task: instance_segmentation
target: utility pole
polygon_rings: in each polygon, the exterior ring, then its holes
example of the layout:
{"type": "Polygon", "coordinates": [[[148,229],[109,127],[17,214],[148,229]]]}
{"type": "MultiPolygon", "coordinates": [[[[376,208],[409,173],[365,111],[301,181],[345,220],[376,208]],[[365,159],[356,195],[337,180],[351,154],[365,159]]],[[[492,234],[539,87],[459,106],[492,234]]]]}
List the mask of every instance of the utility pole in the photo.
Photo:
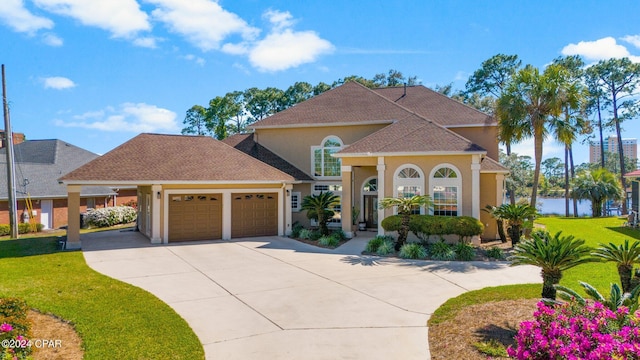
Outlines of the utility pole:
{"type": "Polygon", "coordinates": [[[13,137],[10,124],[9,111],[6,93],[5,68],[3,63],[1,67],[2,77],[2,89],[4,117],[5,131],[5,144],[6,150],[8,195],[9,221],[10,219],[11,238],[18,238],[17,208],[16,197],[16,190],[14,185],[15,181],[15,175],[13,149],[13,137]]]}

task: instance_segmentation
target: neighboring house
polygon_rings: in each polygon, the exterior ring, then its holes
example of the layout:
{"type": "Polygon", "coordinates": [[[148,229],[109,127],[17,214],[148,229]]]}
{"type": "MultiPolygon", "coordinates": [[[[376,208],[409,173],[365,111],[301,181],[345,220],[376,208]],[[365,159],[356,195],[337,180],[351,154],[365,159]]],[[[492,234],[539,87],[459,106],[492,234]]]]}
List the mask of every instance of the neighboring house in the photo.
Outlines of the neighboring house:
{"type": "MultiPolygon", "coordinates": [[[[60,179],[68,186],[69,198],[76,198],[81,185],[138,186],[139,229],[155,243],[199,239],[227,239],[237,237],[287,234],[295,221],[310,224],[301,208],[302,198],[330,190],[342,198],[331,224],[352,235],[352,208],[361,209],[358,220],[382,234],[381,219],[394,213],[392,209],[382,210],[377,208],[378,198],[419,194],[429,194],[435,202],[433,213],[439,216],[474,216],[485,224],[484,238],[497,238],[495,223],[482,209],[487,205],[502,204],[504,178],[508,171],[496,161],[498,154],[497,124],[490,116],[422,86],[377,89],[372,90],[353,82],[349,82],[251,125],[252,134],[235,135],[221,142],[208,137],[142,134],[60,179]]],[[[79,236],[70,222],[69,240],[79,247],[79,236]]],[[[427,213],[427,208],[415,212],[427,213]]]]}
{"type": "MultiPolygon", "coordinates": [[[[67,190],[65,185],[59,183],[58,178],[62,175],[98,157],[98,155],[62,141],[58,140],[30,140],[14,144],[15,169],[15,184],[18,209],[18,222],[27,222],[29,217],[35,217],[39,223],[43,224],[44,229],[58,228],[67,225],[67,190]],[[27,212],[27,202],[30,198],[32,205],[32,213],[27,212]]],[[[135,190],[124,190],[120,192],[121,196],[113,189],[108,187],[83,187],[81,194],[81,211],[85,211],[89,208],[98,208],[137,200],[135,190]]],[[[0,224],[9,224],[6,148],[0,148],[0,224]]]]}
{"type": "Polygon", "coordinates": [[[634,210],[637,214],[640,210],[640,170],[635,170],[624,175],[630,181],[631,193],[630,192],[631,200],[631,206],[630,210],[634,210]]]}

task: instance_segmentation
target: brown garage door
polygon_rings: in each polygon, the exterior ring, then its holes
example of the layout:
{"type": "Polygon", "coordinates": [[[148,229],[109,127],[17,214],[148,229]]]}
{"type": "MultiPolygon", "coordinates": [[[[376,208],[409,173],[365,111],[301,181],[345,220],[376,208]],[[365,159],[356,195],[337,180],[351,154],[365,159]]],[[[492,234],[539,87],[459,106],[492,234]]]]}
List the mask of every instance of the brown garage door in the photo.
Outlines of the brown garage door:
{"type": "Polygon", "coordinates": [[[278,216],[277,193],[253,193],[249,194],[240,193],[236,194],[232,194],[232,238],[278,235],[278,216]]]}
{"type": "Polygon", "coordinates": [[[176,194],[174,195],[169,195],[169,242],[197,240],[209,240],[222,238],[222,194],[176,194]]]}

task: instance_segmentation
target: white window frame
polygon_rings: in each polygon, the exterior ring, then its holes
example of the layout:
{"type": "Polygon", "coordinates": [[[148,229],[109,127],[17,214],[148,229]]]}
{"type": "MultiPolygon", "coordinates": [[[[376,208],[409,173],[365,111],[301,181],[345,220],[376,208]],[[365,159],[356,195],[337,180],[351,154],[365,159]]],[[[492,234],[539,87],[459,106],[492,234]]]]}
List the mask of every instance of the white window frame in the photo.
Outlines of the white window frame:
{"type": "Polygon", "coordinates": [[[432,201],[435,200],[434,195],[434,189],[436,186],[449,187],[457,187],[456,193],[457,193],[457,216],[462,216],[462,174],[458,168],[454,165],[449,163],[444,163],[436,165],[431,171],[429,178],[429,194],[431,197],[432,201]],[[457,176],[456,178],[435,178],[434,176],[437,171],[444,168],[449,168],[455,172],[457,176]]]}
{"type": "Polygon", "coordinates": [[[291,211],[294,212],[300,212],[301,210],[301,205],[302,199],[301,192],[291,192],[291,198],[290,196],[291,202],[291,211]],[[293,206],[295,202],[296,206],[293,206]],[[294,202],[294,198],[296,199],[294,202]]]}
{"type": "MultiPolygon", "coordinates": [[[[394,173],[393,182],[394,197],[399,197],[398,188],[400,186],[408,186],[419,187],[419,194],[424,195],[425,183],[425,177],[424,173],[420,167],[414,164],[407,163],[399,166],[394,173]],[[398,178],[400,172],[406,168],[410,168],[415,170],[419,174],[420,178],[398,178]]],[[[421,206],[420,210],[420,214],[425,214],[425,208],[421,206]]],[[[394,214],[397,214],[397,208],[394,208],[394,214]]]]}
{"type": "MultiPolygon", "coordinates": [[[[330,135],[325,137],[319,146],[311,146],[311,150],[310,154],[311,160],[311,173],[318,179],[333,180],[337,180],[341,179],[341,169],[339,175],[333,176],[324,176],[325,165],[324,152],[326,142],[331,139],[337,139],[340,144],[340,147],[329,147],[338,151],[340,151],[345,146],[341,138],[335,135],[330,135]],[[321,161],[322,175],[316,175],[315,168],[315,154],[316,150],[320,150],[321,156],[321,161]]],[[[341,158],[336,158],[340,166],[341,164],[341,158]]],[[[341,168],[341,166],[338,167],[341,168]]]]}

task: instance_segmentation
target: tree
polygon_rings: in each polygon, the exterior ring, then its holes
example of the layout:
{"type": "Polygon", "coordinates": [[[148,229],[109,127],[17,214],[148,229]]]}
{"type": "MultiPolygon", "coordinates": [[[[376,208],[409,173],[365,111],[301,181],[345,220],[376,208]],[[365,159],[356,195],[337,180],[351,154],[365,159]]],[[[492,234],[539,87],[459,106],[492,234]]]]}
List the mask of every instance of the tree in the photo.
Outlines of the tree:
{"type": "Polygon", "coordinates": [[[486,212],[493,217],[496,221],[498,233],[500,239],[502,243],[507,243],[507,237],[504,230],[505,230],[504,225],[505,219],[502,218],[500,213],[498,210],[498,206],[491,205],[487,205],[482,210],[486,212]]]}
{"type": "Polygon", "coordinates": [[[522,229],[525,221],[533,221],[537,214],[537,209],[525,203],[519,203],[515,204],[503,204],[497,207],[493,212],[495,217],[507,222],[507,231],[512,242],[512,245],[516,245],[519,241],[522,235],[522,229]]]}
{"type": "Polygon", "coordinates": [[[505,129],[512,129],[507,131],[511,136],[534,137],[534,158],[535,162],[534,175],[530,204],[535,207],[537,199],[537,194],[543,150],[543,143],[548,131],[551,117],[557,117],[561,109],[558,94],[562,70],[560,66],[552,65],[548,66],[542,74],[535,66],[527,65],[516,74],[512,81],[499,99],[496,108],[500,126],[505,129]]]}
{"type": "Polygon", "coordinates": [[[314,95],[314,87],[310,83],[306,82],[297,82],[290,86],[284,93],[284,100],[285,98],[284,107],[286,108],[290,107],[296,104],[306,100],[310,98],[314,95]]]}
{"type": "Polygon", "coordinates": [[[229,121],[235,116],[237,112],[236,105],[231,96],[226,96],[222,97],[218,96],[210,100],[209,105],[206,111],[208,128],[214,135],[215,139],[222,140],[228,136],[227,126],[229,121]]]}
{"type": "Polygon", "coordinates": [[[603,206],[606,200],[619,200],[623,199],[623,191],[618,181],[612,173],[605,169],[599,168],[594,170],[582,172],[577,175],[574,181],[573,188],[573,196],[578,199],[589,199],[591,203],[593,217],[601,217],[603,213],[603,206]]]}
{"type": "Polygon", "coordinates": [[[410,217],[414,209],[424,207],[432,208],[433,204],[429,196],[427,195],[413,195],[415,196],[407,197],[384,198],[379,201],[379,209],[397,208],[397,212],[401,217],[401,224],[398,233],[398,238],[395,245],[396,251],[399,251],[401,247],[405,244],[409,230],[410,217]]]}
{"type": "Polygon", "coordinates": [[[194,105],[188,110],[187,110],[185,118],[183,121],[184,127],[181,132],[182,134],[186,134],[205,135],[211,132],[208,130],[207,122],[206,109],[199,105],[194,105]]]}
{"type": "Polygon", "coordinates": [[[544,159],[541,164],[541,170],[546,177],[552,186],[559,186],[563,175],[563,169],[565,165],[560,158],[556,157],[544,159]]]}
{"type": "Polygon", "coordinates": [[[323,82],[319,82],[313,89],[313,96],[318,95],[331,89],[331,85],[327,84],[323,82]]]}
{"type": "MultiPolygon", "coordinates": [[[[621,123],[626,120],[633,117],[637,110],[637,101],[632,97],[636,94],[636,90],[640,85],[640,64],[631,62],[627,57],[620,59],[616,59],[602,60],[597,64],[590,68],[591,74],[598,87],[602,89],[604,93],[608,94],[607,102],[611,107],[613,118],[611,121],[616,130],[620,169],[620,180],[623,189],[626,189],[625,168],[625,158],[622,144],[621,123]]],[[[627,206],[626,201],[622,201],[622,213],[627,214],[627,206]]]]}
{"type": "Polygon", "coordinates": [[[556,290],[554,286],[561,280],[563,271],[593,260],[590,256],[591,249],[584,245],[585,241],[581,239],[575,239],[574,236],[561,236],[561,232],[556,233],[552,238],[548,233],[533,232],[531,239],[519,243],[514,249],[513,255],[509,258],[512,266],[523,265],[533,265],[541,268],[541,274],[543,279],[542,298],[556,300],[556,290]]]}
{"type": "Polygon", "coordinates": [[[244,91],[243,95],[244,97],[244,106],[250,117],[248,122],[252,123],[261,120],[266,117],[284,109],[285,99],[284,92],[278,88],[269,87],[262,90],[254,87],[244,91]]]}
{"type": "Polygon", "coordinates": [[[328,236],[329,232],[327,224],[333,214],[333,207],[340,202],[340,197],[330,192],[322,192],[319,194],[306,196],[303,200],[301,206],[302,210],[307,210],[307,218],[317,220],[321,234],[328,236]]]}
{"type": "Polygon", "coordinates": [[[504,152],[500,151],[499,156],[500,163],[510,170],[510,175],[505,179],[510,197],[514,199],[517,197],[524,197],[528,196],[530,184],[533,182],[533,165],[529,156],[520,156],[516,153],[507,156],[504,152]]]}
{"type": "Polygon", "coordinates": [[[631,283],[633,268],[634,264],[640,264],[640,241],[635,241],[630,246],[629,239],[625,239],[624,243],[619,245],[611,243],[604,245],[603,243],[591,254],[595,257],[607,262],[615,262],[621,282],[623,292],[631,292],[631,283]]]}

